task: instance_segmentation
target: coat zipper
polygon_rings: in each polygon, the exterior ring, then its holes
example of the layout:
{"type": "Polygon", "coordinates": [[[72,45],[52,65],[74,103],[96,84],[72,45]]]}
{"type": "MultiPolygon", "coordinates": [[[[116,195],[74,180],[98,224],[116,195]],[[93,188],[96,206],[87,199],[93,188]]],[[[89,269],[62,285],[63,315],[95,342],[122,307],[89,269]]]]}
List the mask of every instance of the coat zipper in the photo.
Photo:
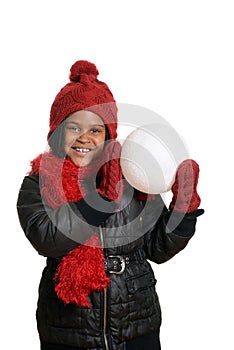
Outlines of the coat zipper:
{"type": "MultiPolygon", "coordinates": [[[[107,338],[107,332],[106,334],[107,328],[107,289],[104,289],[103,295],[104,303],[104,308],[103,313],[104,311],[103,318],[103,336],[104,338],[105,350],[109,350],[109,348],[107,338]]],[[[102,227],[100,224],[99,228],[101,241],[102,250],[104,250],[104,240],[102,227]]]]}

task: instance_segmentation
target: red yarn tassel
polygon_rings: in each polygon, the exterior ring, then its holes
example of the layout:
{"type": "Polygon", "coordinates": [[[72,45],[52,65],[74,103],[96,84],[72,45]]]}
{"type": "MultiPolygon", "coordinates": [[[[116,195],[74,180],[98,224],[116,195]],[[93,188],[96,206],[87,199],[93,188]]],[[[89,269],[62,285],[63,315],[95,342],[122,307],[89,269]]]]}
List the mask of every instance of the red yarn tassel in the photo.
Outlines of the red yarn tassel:
{"type": "Polygon", "coordinates": [[[55,289],[58,297],[63,300],[65,304],[74,303],[80,306],[85,306],[92,309],[92,306],[88,300],[88,295],[95,290],[100,292],[107,288],[110,281],[110,278],[105,274],[104,263],[105,259],[101,248],[99,238],[97,234],[94,234],[91,238],[84,243],[68,253],[67,255],[63,257],[57,269],[57,272],[55,276],[55,280],[56,284],[55,289]]]}

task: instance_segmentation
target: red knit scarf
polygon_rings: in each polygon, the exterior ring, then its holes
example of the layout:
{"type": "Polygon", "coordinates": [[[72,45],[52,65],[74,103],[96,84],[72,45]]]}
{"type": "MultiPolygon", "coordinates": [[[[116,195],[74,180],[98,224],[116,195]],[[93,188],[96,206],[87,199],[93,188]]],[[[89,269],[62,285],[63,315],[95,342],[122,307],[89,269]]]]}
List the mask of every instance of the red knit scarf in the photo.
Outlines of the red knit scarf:
{"type": "MultiPolygon", "coordinates": [[[[57,208],[68,202],[79,202],[86,194],[82,187],[82,180],[92,177],[99,168],[98,175],[102,178],[98,192],[111,200],[120,201],[123,191],[121,166],[119,162],[121,147],[119,143],[115,141],[106,145],[101,157],[95,160],[89,165],[85,167],[80,167],[76,165],[69,159],[61,159],[48,152],[40,155],[31,162],[31,172],[40,176],[41,186],[41,194],[46,203],[52,208],[57,208]],[[115,188],[118,183],[118,189],[115,188]]],[[[55,278],[55,290],[59,298],[63,300],[65,304],[74,303],[80,306],[92,307],[88,299],[88,295],[94,291],[102,291],[107,288],[110,281],[105,272],[104,267],[104,257],[98,235],[94,234],[90,239],[70,252],[62,258],[58,266],[55,278]]]]}

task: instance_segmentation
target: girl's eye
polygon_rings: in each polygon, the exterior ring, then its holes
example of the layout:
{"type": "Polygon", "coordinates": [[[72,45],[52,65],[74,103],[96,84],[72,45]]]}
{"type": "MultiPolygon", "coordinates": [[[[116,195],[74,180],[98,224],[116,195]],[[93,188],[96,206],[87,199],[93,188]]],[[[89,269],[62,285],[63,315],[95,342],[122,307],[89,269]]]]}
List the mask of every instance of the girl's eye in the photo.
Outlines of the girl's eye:
{"type": "Polygon", "coordinates": [[[92,129],[91,132],[93,134],[97,134],[101,132],[100,130],[96,129],[92,129]]]}
{"type": "Polygon", "coordinates": [[[74,126],[67,126],[67,128],[66,126],[67,130],[74,132],[79,132],[80,130],[78,127],[74,126]]]}

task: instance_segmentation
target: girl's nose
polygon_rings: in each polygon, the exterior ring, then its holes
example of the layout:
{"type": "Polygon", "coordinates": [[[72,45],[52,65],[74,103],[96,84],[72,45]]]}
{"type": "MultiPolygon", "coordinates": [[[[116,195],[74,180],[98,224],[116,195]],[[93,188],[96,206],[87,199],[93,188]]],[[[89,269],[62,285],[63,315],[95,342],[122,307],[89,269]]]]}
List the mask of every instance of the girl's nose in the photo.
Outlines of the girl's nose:
{"type": "Polygon", "coordinates": [[[77,140],[83,143],[89,142],[90,141],[89,138],[88,132],[82,132],[78,135],[77,136],[77,140]]]}

